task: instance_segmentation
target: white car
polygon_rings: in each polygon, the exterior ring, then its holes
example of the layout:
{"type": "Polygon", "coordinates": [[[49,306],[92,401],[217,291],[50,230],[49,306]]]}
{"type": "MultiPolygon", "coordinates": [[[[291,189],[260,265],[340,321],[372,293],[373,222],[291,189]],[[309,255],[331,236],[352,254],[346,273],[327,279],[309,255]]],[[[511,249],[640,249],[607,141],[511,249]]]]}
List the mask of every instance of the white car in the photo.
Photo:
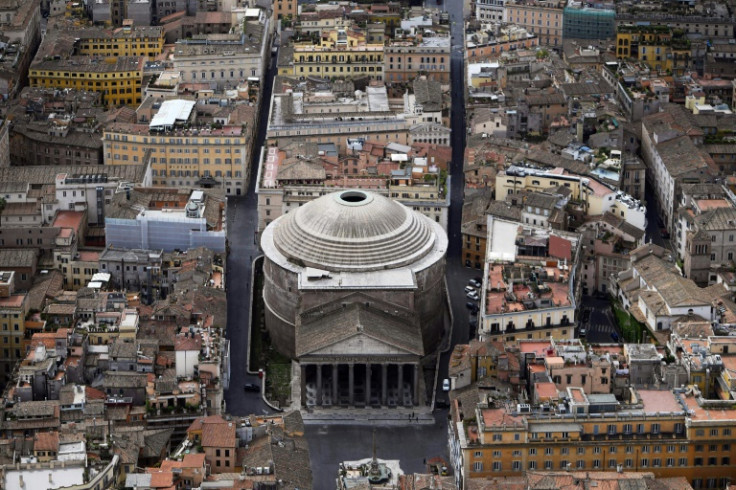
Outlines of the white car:
{"type": "Polygon", "coordinates": [[[442,387],[443,391],[447,392],[450,391],[451,386],[450,384],[450,380],[446,378],[447,379],[444,379],[442,383],[442,387]]]}
{"type": "Polygon", "coordinates": [[[471,291],[473,292],[469,292],[465,295],[470,299],[477,301],[480,299],[478,293],[475,291],[471,291]]]}
{"type": "Polygon", "coordinates": [[[468,293],[474,292],[476,291],[475,287],[469,285],[465,287],[465,292],[468,293]]]}

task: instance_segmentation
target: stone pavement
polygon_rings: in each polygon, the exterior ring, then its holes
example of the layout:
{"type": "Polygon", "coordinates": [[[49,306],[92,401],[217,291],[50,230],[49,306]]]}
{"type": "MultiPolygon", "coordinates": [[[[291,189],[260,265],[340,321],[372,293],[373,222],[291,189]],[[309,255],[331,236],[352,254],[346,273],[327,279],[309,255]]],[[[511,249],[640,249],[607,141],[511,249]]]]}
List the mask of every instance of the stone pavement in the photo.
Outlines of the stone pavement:
{"type": "Polygon", "coordinates": [[[333,409],[325,408],[302,409],[301,413],[305,424],[336,425],[342,424],[357,425],[387,425],[396,426],[429,425],[436,423],[430,407],[374,408],[370,407],[364,408],[352,408],[342,407],[333,409]]]}

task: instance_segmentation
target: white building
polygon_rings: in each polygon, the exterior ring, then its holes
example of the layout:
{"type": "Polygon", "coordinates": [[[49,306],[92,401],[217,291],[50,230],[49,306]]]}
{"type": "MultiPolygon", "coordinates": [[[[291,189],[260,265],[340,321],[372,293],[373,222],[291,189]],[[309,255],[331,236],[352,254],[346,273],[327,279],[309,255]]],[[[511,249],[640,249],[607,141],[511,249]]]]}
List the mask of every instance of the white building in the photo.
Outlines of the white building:
{"type": "Polygon", "coordinates": [[[220,220],[215,229],[211,229],[206,216],[206,207],[218,204],[207,199],[202,191],[195,190],[191,194],[188,202],[184,209],[141,209],[133,218],[124,214],[105,217],[105,230],[107,243],[122,248],[172,251],[176,249],[186,250],[203,246],[217,252],[225,252],[226,234],[225,218],[220,220]]]}

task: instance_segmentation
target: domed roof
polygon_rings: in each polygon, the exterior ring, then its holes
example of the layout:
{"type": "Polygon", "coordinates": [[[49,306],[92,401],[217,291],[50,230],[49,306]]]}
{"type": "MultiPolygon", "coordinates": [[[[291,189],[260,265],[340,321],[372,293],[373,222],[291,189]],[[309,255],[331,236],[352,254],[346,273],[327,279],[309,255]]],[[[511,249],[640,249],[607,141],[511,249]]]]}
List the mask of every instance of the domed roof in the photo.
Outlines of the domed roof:
{"type": "Polygon", "coordinates": [[[402,267],[420,259],[433,249],[436,238],[436,231],[429,219],[397,202],[377,194],[356,190],[351,190],[326,195],[304,205],[275,222],[274,244],[287,259],[311,267],[335,271],[366,271],[402,267]]]}

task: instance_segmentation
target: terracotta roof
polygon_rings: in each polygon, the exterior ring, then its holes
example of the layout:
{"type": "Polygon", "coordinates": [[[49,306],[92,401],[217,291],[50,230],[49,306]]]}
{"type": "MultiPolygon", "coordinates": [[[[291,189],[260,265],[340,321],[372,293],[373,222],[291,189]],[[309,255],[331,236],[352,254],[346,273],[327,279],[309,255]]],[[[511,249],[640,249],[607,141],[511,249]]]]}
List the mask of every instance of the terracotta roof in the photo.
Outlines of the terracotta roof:
{"type": "Polygon", "coordinates": [[[202,339],[200,334],[195,334],[193,338],[185,334],[184,336],[180,335],[176,336],[175,347],[175,351],[198,351],[201,349],[202,339]]]}
{"type": "Polygon", "coordinates": [[[235,425],[231,422],[222,421],[225,423],[205,423],[202,429],[202,447],[236,447],[236,430],[235,425]]]}
{"type": "Polygon", "coordinates": [[[58,431],[48,431],[44,432],[40,432],[35,435],[34,442],[34,451],[49,451],[58,452],[59,448],[59,435],[58,431]]]}
{"type": "Polygon", "coordinates": [[[147,472],[151,474],[150,487],[155,488],[168,488],[174,486],[174,476],[173,472],[168,472],[162,471],[157,468],[148,468],[147,472]]]}

